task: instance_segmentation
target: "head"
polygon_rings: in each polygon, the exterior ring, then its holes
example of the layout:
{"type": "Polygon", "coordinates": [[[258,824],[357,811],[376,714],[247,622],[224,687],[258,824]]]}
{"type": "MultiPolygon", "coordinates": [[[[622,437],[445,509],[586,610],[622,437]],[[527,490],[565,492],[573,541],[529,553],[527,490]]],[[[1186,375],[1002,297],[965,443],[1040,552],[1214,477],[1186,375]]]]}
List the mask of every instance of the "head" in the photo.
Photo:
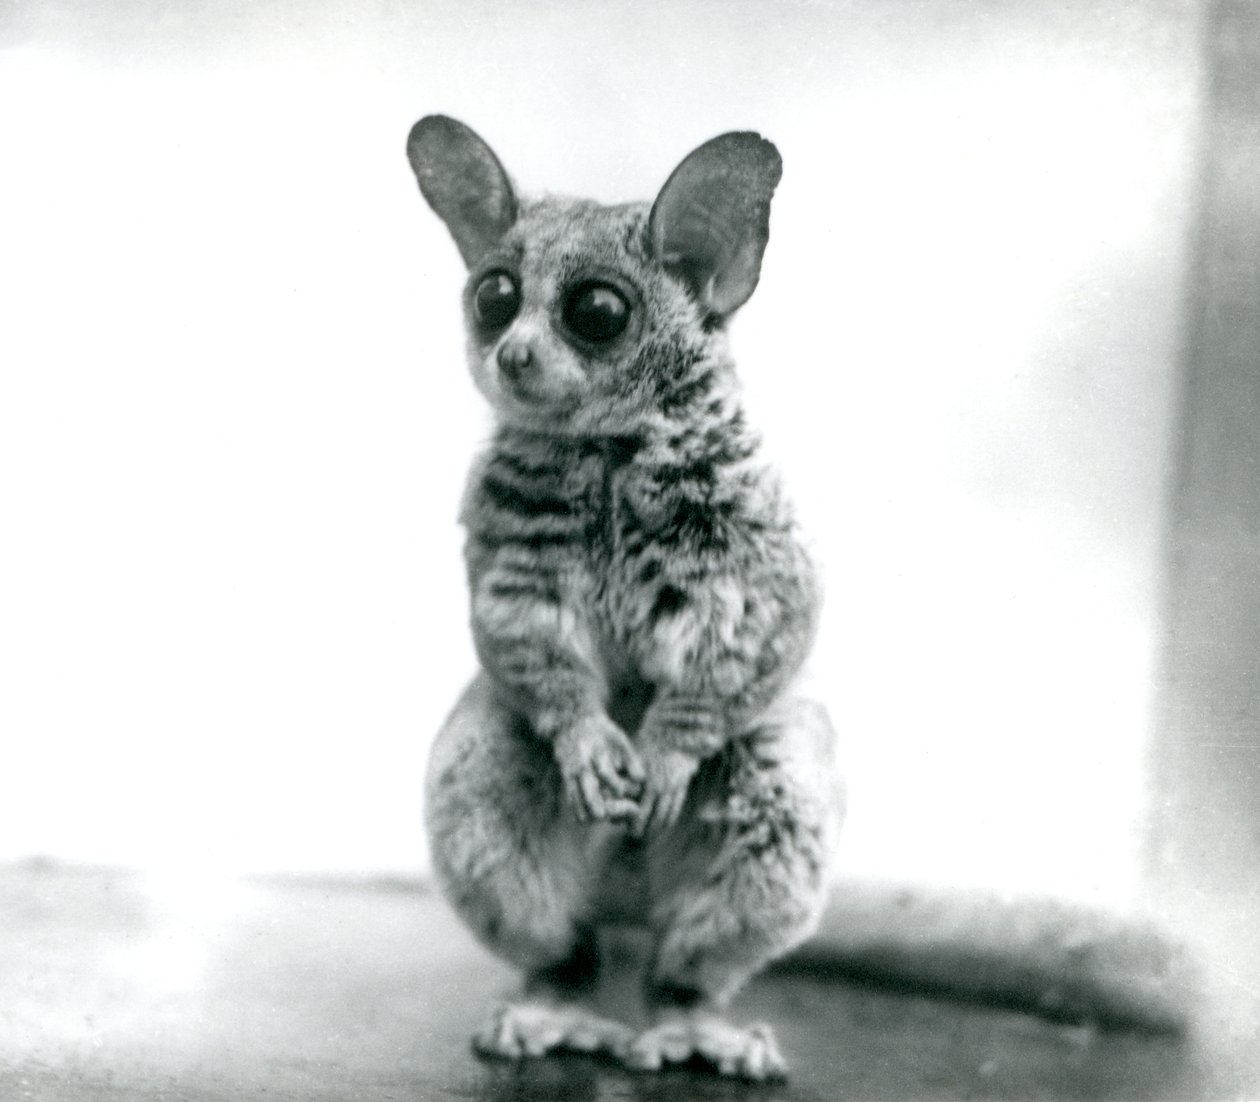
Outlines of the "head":
{"type": "Polygon", "coordinates": [[[406,150],[423,195],[449,229],[470,272],[464,295],[471,368],[475,382],[504,422],[540,430],[574,434],[623,434],[654,418],[686,415],[688,403],[708,402],[731,381],[723,334],[725,322],[753,294],[768,236],[769,204],[782,170],[776,148],[753,133],[726,133],[700,146],[674,170],[654,202],[611,206],[558,198],[523,201],[491,149],[465,125],[444,116],[427,116],[412,128],[406,150]]]}

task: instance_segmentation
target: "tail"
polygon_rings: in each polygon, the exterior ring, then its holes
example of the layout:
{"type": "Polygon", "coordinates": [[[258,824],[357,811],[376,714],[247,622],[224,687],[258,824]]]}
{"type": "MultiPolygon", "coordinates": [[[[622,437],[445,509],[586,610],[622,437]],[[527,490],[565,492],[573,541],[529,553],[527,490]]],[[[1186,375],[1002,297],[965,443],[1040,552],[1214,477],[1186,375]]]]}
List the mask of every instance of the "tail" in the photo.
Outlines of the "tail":
{"type": "Polygon", "coordinates": [[[815,937],[778,964],[776,968],[1023,1010],[1054,1020],[1180,1035],[1190,1022],[1200,984],[1187,949],[1153,921],[1048,898],[1018,897],[976,890],[883,884],[869,881],[839,881],[815,937]]]}

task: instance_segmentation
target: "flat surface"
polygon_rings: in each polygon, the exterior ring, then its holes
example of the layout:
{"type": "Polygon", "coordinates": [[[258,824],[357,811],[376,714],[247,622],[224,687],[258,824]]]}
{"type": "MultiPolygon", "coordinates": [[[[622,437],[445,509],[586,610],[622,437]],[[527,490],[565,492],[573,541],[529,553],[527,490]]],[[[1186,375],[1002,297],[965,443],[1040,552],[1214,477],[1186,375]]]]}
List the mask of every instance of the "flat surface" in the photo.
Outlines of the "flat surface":
{"type": "Polygon", "coordinates": [[[550,1058],[521,1064],[480,1062],[470,1054],[468,1038],[496,995],[512,989],[513,975],[474,944],[438,898],[408,885],[215,881],[24,865],[0,868],[0,1099],[78,1100],[401,1099],[875,1099],[1175,1099],[1260,1097],[1260,1080],[1250,1080],[1228,1052],[1244,1053],[1256,1038],[1222,1037],[1219,1044],[1052,1025],[1023,1014],[785,973],[760,978],[736,1003],[736,1017],[773,1023],[794,1071],[789,1084],[765,1086],[732,1083],[687,1070],[639,1076],[587,1057],[550,1058]]]}

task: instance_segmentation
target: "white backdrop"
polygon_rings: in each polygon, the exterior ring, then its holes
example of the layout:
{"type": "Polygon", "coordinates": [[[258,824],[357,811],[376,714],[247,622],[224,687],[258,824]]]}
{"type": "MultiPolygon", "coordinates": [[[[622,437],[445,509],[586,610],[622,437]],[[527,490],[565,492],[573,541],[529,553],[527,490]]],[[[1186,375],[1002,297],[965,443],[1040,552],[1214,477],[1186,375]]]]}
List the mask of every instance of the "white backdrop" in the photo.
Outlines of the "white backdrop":
{"type": "Polygon", "coordinates": [[[145,4],[19,1],[0,39],[0,855],[219,868],[413,871],[425,866],[418,797],[427,741],[473,668],[455,514],[466,466],[487,425],[462,363],[458,254],[419,196],[402,152],[409,124],[431,110],[457,115],[484,135],[522,186],[614,200],[651,197],[683,154],[722,129],[760,129],[786,160],[760,289],[733,328],[751,411],[782,463],[827,568],[829,600],[814,667],[845,738],[853,795],[843,860],[849,872],[1047,890],[1121,903],[1131,891],[1154,658],[1159,523],[1193,175],[1198,33],[1188,4],[678,3],[497,4],[207,3],[184,13],[145,4]]]}

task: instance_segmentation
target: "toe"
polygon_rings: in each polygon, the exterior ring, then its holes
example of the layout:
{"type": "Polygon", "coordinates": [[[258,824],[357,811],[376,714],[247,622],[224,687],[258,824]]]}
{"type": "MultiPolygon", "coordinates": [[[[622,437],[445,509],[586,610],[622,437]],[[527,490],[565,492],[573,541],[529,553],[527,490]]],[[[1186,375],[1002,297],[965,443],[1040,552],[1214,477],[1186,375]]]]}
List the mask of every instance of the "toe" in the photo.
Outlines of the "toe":
{"type": "Polygon", "coordinates": [[[637,1042],[628,1049],[625,1059],[625,1064],[632,1069],[643,1071],[658,1071],[662,1065],[661,1053],[654,1045],[644,1045],[637,1042]]]}
{"type": "Polygon", "coordinates": [[[780,1052],[773,1032],[767,1026],[757,1025],[749,1029],[746,1056],[742,1070],[743,1074],[749,1078],[760,1080],[783,1078],[786,1073],[786,1065],[780,1052]]]}
{"type": "Polygon", "coordinates": [[[664,1059],[671,1063],[683,1063],[690,1059],[695,1053],[696,1049],[693,1038],[683,1033],[666,1035],[662,1040],[661,1050],[664,1059]]]}
{"type": "Polygon", "coordinates": [[[513,1057],[521,1054],[520,1044],[511,1025],[509,1007],[497,1007],[483,1027],[478,1031],[473,1040],[474,1048],[481,1054],[513,1057]]]}

